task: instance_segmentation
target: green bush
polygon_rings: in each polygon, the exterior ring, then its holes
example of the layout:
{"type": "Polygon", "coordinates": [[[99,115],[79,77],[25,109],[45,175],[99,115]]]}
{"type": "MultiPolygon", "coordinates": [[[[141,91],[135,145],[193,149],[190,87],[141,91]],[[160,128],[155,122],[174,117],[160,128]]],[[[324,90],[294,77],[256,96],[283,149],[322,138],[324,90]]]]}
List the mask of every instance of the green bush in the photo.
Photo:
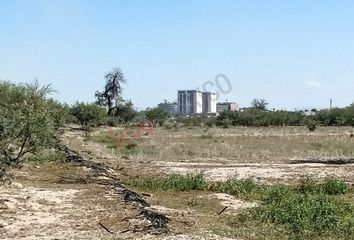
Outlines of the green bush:
{"type": "Polygon", "coordinates": [[[311,177],[306,177],[301,179],[300,178],[300,182],[298,186],[297,187],[297,191],[304,194],[314,194],[318,192],[319,188],[317,183],[316,180],[311,177]]]}
{"type": "Polygon", "coordinates": [[[165,120],[162,125],[165,129],[170,130],[174,128],[175,127],[175,123],[174,123],[171,121],[165,120]]]}
{"type": "Polygon", "coordinates": [[[94,127],[103,124],[107,114],[106,109],[97,105],[92,103],[90,104],[77,102],[71,109],[71,113],[78,121],[84,128],[94,127]]]}
{"type": "Polygon", "coordinates": [[[28,159],[29,162],[37,163],[54,162],[63,162],[65,159],[65,157],[63,153],[50,151],[45,151],[41,153],[30,157],[28,159]]]}
{"type": "Polygon", "coordinates": [[[310,132],[311,132],[315,131],[317,127],[315,122],[310,120],[306,123],[306,125],[307,127],[310,132]]]}
{"type": "Polygon", "coordinates": [[[264,204],[260,207],[258,209],[254,215],[255,219],[261,217],[264,221],[276,224],[284,225],[295,235],[321,235],[330,232],[337,231],[342,224],[346,224],[348,219],[346,219],[345,214],[349,213],[353,216],[353,209],[346,204],[341,204],[332,200],[327,196],[322,194],[310,195],[297,194],[285,188],[274,188],[269,194],[264,204]]]}
{"type": "Polygon", "coordinates": [[[239,197],[244,197],[254,193],[257,194],[262,191],[262,188],[257,184],[255,182],[252,178],[249,178],[245,179],[228,179],[227,181],[223,182],[217,182],[210,185],[210,190],[212,191],[225,193],[239,197]]]}
{"type": "Polygon", "coordinates": [[[106,120],[106,125],[112,127],[116,127],[120,125],[121,123],[120,119],[116,117],[107,117],[106,120]]]}
{"type": "Polygon", "coordinates": [[[138,147],[138,145],[134,143],[130,143],[125,145],[122,151],[123,151],[123,154],[130,156],[134,155],[138,155],[141,151],[138,147]]]}
{"type": "Polygon", "coordinates": [[[322,183],[317,183],[313,178],[308,177],[301,179],[298,186],[294,187],[290,186],[269,186],[261,191],[262,199],[261,205],[243,212],[237,219],[245,225],[251,222],[260,221],[264,223],[263,227],[265,226],[269,227],[273,226],[277,229],[284,229],[290,237],[290,239],[311,239],[315,237],[324,237],[335,236],[341,239],[352,239],[354,236],[354,209],[352,205],[329,195],[333,195],[344,194],[348,192],[348,186],[341,181],[331,178],[327,179],[322,183]]]}
{"type": "Polygon", "coordinates": [[[162,109],[158,108],[154,108],[154,109],[149,110],[145,112],[146,118],[147,120],[151,121],[154,126],[159,125],[161,126],[168,117],[168,113],[162,109]]]}
{"type": "Polygon", "coordinates": [[[133,121],[133,120],[137,114],[136,110],[134,108],[133,104],[130,100],[128,101],[124,101],[116,106],[112,112],[110,114],[119,120],[120,123],[126,124],[133,121]]]}
{"type": "Polygon", "coordinates": [[[339,180],[332,178],[327,178],[323,184],[321,185],[323,193],[330,195],[336,195],[345,194],[348,192],[349,188],[347,184],[341,180],[339,180]]]}
{"type": "Polygon", "coordinates": [[[27,85],[21,84],[17,85],[6,82],[0,82],[0,176],[4,174],[7,168],[18,165],[24,159],[23,157],[28,153],[34,154],[46,148],[50,148],[57,143],[61,132],[59,131],[64,121],[62,119],[58,119],[58,115],[62,114],[63,109],[58,107],[58,104],[51,100],[46,99],[46,95],[52,91],[49,86],[40,87],[37,82],[35,84],[27,85]]]}

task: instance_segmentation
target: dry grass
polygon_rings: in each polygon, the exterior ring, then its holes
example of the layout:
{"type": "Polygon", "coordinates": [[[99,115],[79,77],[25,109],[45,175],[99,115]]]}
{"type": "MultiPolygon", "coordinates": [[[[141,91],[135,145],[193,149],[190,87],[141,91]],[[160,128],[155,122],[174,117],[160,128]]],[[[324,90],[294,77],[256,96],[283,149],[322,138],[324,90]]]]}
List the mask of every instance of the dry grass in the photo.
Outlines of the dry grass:
{"type": "MultiPolygon", "coordinates": [[[[237,127],[228,129],[212,128],[208,129],[204,128],[198,128],[188,129],[184,128],[177,131],[160,128],[155,128],[153,136],[144,137],[142,141],[137,142],[138,146],[141,151],[137,154],[140,159],[166,161],[194,161],[199,158],[205,161],[231,161],[237,163],[241,163],[245,162],[252,163],[273,163],[286,162],[290,160],[325,159],[343,159],[354,158],[354,139],[351,134],[354,130],[353,128],[343,127],[320,127],[314,132],[309,132],[306,128],[302,127],[264,128],[253,128],[237,127]]],[[[99,142],[105,144],[111,148],[115,148],[114,144],[108,136],[104,134],[97,138],[99,142]]],[[[126,144],[135,140],[133,139],[127,139],[126,144]]]]}

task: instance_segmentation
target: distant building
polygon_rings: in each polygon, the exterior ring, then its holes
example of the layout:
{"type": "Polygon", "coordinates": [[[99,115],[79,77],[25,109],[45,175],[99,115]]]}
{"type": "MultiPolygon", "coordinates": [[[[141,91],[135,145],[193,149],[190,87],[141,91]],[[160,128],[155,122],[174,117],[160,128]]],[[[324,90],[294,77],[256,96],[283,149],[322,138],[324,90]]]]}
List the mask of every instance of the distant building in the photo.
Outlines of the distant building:
{"type": "Polygon", "coordinates": [[[239,107],[237,103],[235,102],[220,102],[216,104],[217,112],[219,113],[225,111],[239,111],[239,107]]]}
{"type": "Polygon", "coordinates": [[[161,109],[162,109],[167,112],[171,115],[176,115],[174,114],[178,113],[178,106],[177,102],[169,102],[166,100],[165,99],[163,103],[158,104],[158,108],[161,109]]]}
{"type": "Polygon", "coordinates": [[[202,113],[208,114],[209,113],[216,113],[217,111],[216,94],[211,92],[203,92],[202,95],[202,113]]]}
{"type": "Polygon", "coordinates": [[[202,103],[203,101],[202,92],[197,90],[179,90],[178,93],[178,112],[181,114],[187,114],[185,115],[192,114],[200,114],[203,112],[202,103]]]}

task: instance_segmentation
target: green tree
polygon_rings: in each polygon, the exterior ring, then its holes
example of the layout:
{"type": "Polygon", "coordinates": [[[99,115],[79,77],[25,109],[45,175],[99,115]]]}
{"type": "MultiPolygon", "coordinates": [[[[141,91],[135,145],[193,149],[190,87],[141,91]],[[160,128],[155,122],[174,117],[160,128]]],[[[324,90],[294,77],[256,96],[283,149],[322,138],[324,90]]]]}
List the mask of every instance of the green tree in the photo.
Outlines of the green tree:
{"type": "Polygon", "coordinates": [[[71,113],[84,128],[88,128],[97,126],[103,124],[104,121],[106,117],[106,109],[97,105],[93,103],[83,103],[77,102],[71,109],[71,113]]]}
{"type": "Polygon", "coordinates": [[[96,101],[97,104],[108,108],[108,113],[107,111],[108,116],[112,116],[112,114],[114,110],[123,100],[122,95],[121,97],[122,91],[122,84],[127,82],[126,81],[126,80],[123,73],[120,68],[113,68],[112,70],[108,72],[105,76],[106,83],[103,91],[98,91],[95,93],[96,101]]]}
{"type": "Polygon", "coordinates": [[[112,114],[114,117],[118,118],[119,121],[124,123],[125,124],[133,120],[135,117],[137,113],[133,106],[133,104],[130,100],[128,101],[124,101],[124,103],[119,104],[114,110],[112,114]]]}
{"type": "Polygon", "coordinates": [[[145,114],[147,119],[153,123],[153,125],[158,125],[156,124],[162,125],[165,120],[167,119],[169,114],[167,112],[162,109],[158,108],[154,108],[154,109],[147,110],[145,114]]]}
{"type": "Polygon", "coordinates": [[[42,87],[37,83],[29,85],[17,85],[7,82],[0,82],[0,175],[2,176],[7,168],[20,164],[26,154],[30,153],[35,154],[45,148],[53,147],[58,141],[60,132],[58,131],[62,125],[61,121],[56,121],[55,115],[57,108],[46,99],[46,95],[52,91],[49,85],[42,87]]]}

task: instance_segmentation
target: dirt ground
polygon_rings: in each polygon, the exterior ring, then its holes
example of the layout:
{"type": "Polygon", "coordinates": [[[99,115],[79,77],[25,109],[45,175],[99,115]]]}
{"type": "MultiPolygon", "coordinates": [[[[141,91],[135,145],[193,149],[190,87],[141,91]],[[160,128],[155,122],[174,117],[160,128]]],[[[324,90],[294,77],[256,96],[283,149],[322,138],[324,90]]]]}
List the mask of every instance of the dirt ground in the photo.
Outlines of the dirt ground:
{"type": "Polygon", "coordinates": [[[254,163],[246,164],[223,164],[199,163],[201,162],[193,163],[169,162],[167,163],[155,163],[158,167],[163,169],[169,173],[173,173],[182,174],[194,172],[202,172],[208,181],[224,181],[230,178],[235,178],[239,179],[248,178],[252,178],[260,182],[264,183],[293,182],[304,176],[311,176],[317,179],[323,179],[330,176],[342,179],[353,184],[354,180],[354,164],[344,164],[340,165],[316,163],[283,164],[258,164],[254,163]]]}
{"type": "MultiPolygon", "coordinates": [[[[140,231],[132,231],[133,225],[140,221],[134,208],[128,206],[112,191],[111,187],[96,181],[86,181],[88,169],[67,163],[39,164],[25,164],[23,168],[13,170],[9,176],[11,180],[0,186],[0,239],[214,239],[226,239],[213,234],[212,228],[227,222],[229,217],[243,209],[255,206],[257,203],[247,202],[226,194],[187,193],[178,195],[153,192],[146,194],[146,200],[150,202],[153,210],[167,215],[171,220],[167,234],[157,236],[140,231]],[[223,216],[218,216],[218,212],[227,206],[228,207],[223,216]]],[[[268,129],[262,132],[251,129],[225,130],[221,129],[211,130],[207,133],[202,129],[189,132],[185,130],[176,133],[170,130],[156,130],[153,136],[144,136],[143,141],[138,143],[143,152],[130,157],[115,149],[107,139],[103,142],[97,141],[96,136],[106,136],[106,129],[100,129],[92,133],[92,138],[86,138],[83,132],[75,127],[67,130],[63,137],[63,143],[80,154],[84,159],[94,162],[101,163],[117,172],[120,178],[126,178],[163,175],[174,173],[203,172],[208,181],[222,181],[232,177],[241,178],[252,177],[258,181],[267,183],[292,182],[305,175],[312,175],[320,179],[329,176],[335,176],[354,184],[354,165],[352,161],[353,151],[348,149],[353,140],[347,136],[353,129],[326,129],[310,135],[304,130],[293,129],[283,130],[268,129]],[[321,155],[315,154],[327,148],[326,158],[322,161],[321,155]],[[337,141],[342,148],[337,151],[327,146],[333,146],[337,141]],[[320,139],[324,139],[328,144],[319,145],[320,139]],[[241,139],[245,139],[244,147],[239,146],[241,139]],[[292,154],[291,145],[296,149],[296,155],[292,154]],[[306,143],[312,148],[303,147],[304,138],[306,143]],[[235,148],[237,143],[237,151],[230,151],[231,146],[235,148]],[[256,146],[249,146],[256,141],[256,146]],[[286,139],[283,144],[281,139],[286,139]]]]}
{"type": "MultiPolygon", "coordinates": [[[[196,223],[191,223],[187,234],[182,230],[181,225],[193,220],[184,215],[194,216],[193,210],[182,211],[161,205],[160,198],[149,197],[145,199],[152,202],[151,209],[166,215],[176,223],[171,225],[169,233],[161,235],[150,234],[143,231],[135,230],[142,220],[138,217],[138,212],[131,206],[127,205],[114,193],[110,187],[89,180],[88,171],[85,167],[80,167],[67,163],[54,163],[34,164],[26,164],[20,169],[13,169],[8,177],[10,179],[0,186],[0,239],[105,239],[228,239],[214,235],[209,231],[204,229],[198,230],[194,228],[196,223]]],[[[106,151],[105,147],[91,141],[86,141],[83,132],[73,129],[65,133],[63,141],[74,150],[78,151],[84,158],[94,162],[103,163],[115,169],[120,169],[120,173],[124,178],[125,173],[134,170],[138,173],[146,163],[141,166],[134,164],[124,159],[120,162],[115,155],[106,151]],[[129,166],[126,170],[123,166],[129,166]]]]}

